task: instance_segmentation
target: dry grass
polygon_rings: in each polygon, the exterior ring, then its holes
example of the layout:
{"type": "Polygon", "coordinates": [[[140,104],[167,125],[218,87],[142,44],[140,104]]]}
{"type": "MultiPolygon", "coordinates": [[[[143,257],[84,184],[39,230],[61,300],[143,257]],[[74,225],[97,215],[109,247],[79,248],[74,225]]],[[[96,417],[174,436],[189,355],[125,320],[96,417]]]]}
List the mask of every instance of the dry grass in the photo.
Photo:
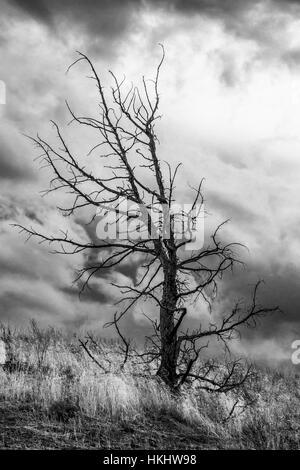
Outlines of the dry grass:
{"type": "Polygon", "coordinates": [[[131,360],[122,374],[119,367],[122,360],[114,344],[102,341],[100,349],[94,351],[98,361],[107,369],[110,362],[110,373],[104,373],[84,352],[75,337],[69,338],[52,329],[40,330],[34,322],[28,331],[11,331],[6,327],[2,327],[1,337],[6,343],[8,355],[6,365],[0,372],[0,448],[149,448],[153,449],[176,448],[192,449],[201,448],[298,449],[300,440],[299,377],[293,372],[282,373],[259,369],[239,394],[210,394],[191,386],[182,391],[181,396],[174,396],[152,376],[136,376],[142,372],[131,360]],[[234,403],[234,412],[230,415],[234,403]]]}

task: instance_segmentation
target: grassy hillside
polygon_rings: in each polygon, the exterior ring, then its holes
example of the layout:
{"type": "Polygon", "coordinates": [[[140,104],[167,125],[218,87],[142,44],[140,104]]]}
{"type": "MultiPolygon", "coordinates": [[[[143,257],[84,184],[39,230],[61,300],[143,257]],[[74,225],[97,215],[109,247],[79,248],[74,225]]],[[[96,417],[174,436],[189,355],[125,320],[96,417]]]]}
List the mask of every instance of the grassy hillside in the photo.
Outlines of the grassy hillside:
{"type": "Polygon", "coordinates": [[[256,368],[252,377],[239,393],[212,394],[199,389],[196,384],[187,386],[179,396],[174,396],[154,377],[131,360],[121,374],[119,366],[122,360],[117,351],[116,344],[101,340],[98,347],[93,347],[93,353],[101,366],[96,365],[81,347],[76,337],[65,337],[54,329],[40,330],[35,323],[27,331],[13,331],[2,325],[0,336],[6,343],[7,361],[4,367],[0,367],[0,448],[29,449],[113,448],[118,449],[208,449],[233,448],[268,449],[299,449],[300,443],[299,375],[290,371],[285,373],[256,368]]]}

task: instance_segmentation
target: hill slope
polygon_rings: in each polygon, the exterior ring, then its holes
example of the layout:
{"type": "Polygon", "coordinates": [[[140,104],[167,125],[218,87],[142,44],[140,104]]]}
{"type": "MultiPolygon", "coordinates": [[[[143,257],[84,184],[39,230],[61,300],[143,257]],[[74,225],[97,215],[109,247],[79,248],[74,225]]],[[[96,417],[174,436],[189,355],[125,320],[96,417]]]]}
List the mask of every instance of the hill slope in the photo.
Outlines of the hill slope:
{"type": "Polygon", "coordinates": [[[5,366],[0,369],[0,448],[21,449],[80,449],[89,448],[122,449],[213,449],[239,448],[260,449],[300,449],[300,419],[299,394],[300,377],[294,372],[279,372],[256,368],[252,377],[242,389],[234,393],[211,394],[200,389],[196,384],[187,386],[179,396],[174,396],[148,371],[142,370],[138,364],[131,360],[121,374],[119,366],[122,359],[117,351],[117,344],[101,341],[94,347],[93,354],[102,367],[97,366],[80,346],[76,337],[68,338],[53,329],[42,331],[34,323],[29,331],[13,331],[3,326],[1,335],[6,345],[7,359],[5,366]]]}

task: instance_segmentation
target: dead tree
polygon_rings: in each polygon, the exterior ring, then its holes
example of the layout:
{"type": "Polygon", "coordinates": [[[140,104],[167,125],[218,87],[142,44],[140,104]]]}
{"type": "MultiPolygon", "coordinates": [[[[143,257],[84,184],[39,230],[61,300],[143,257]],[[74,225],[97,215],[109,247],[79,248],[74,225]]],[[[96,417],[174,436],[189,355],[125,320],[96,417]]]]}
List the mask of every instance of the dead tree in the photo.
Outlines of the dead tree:
{"type": "Polygon", "coordinates": [[[201,297],[210,305],[217,294],[218,282],[226,271],[231,270],[239,260],[235,252],[239,245],[235,243],[223,243],[219,235],[221,223],[203,246],[192,250],[187,249],[192,242],[191,229],[177,236],[176,219],[186,222],[190,228],[199,214],[195,213],[203,203],[201,181],[192,191],[191,204],[188,209],[171,210],[176,198],[175,183],[180,164],[174,168],[159,158],[158,141],[155,125],[159,117],[159,79],[164,57],[164,47],[154,80],[147,80],[143,77],[140,87],[127,87],[125,80],[119,81],[114,73],[110,72],[112,83],[110,93],[105,89],[102,81],[89,57],[81,53],[71,67],[79,62],[86,62],[97,88],[99,109],[96,117],[78,115],[67,105],[74,124],[91,128],[99,135],[99,142],[90,150],[90,154],[97,152],[96,158],[106,160],[105,170],[96,172],[81,161],[69,147],[58,125],[53,121],[59,145],[53,146],[39,136],[32,139],[42,153],[41,160],[51,169],[53,176],[48,192],[61,190],[70,193],[73,198],[71,206],[58,208],[66,216],[72,216],[79,210],[90,208],[103,218],[112,213],[115,218],[113,222],[118,226],[118,236],[83,242],[65,233],[59,236],[42,233],[35,228],[21,227],[28,235],[37,237],[40,241],[56,245],[56,251],[66,254],[95,251],[102,254],[98,261],[84,266],[78,274],[82,289],[87,286],[91,278],[101,270],[111,270],[135,254],[140,256],[141,264],[138,282],[125,285],[116,285],[122,293],[120,303],[126,304],[114,316],[110,324],[115,326],[124,344],[125,362],[131,353],[130,341],[121,333],[120,322],[141,299],[154,302],[159,313],[158,318],[150,318],[154,331],[153,336],[148,337],[148,348],[140,357],[149,362],[158,362],[157,375],[173,388],[180,387],[188,378],[199,380],[202,387],[210,390],[225,391],[243,383],[250,370],[241,373],[238,361],[227,362],[225,369],[217,367],[214,361],[198,361],[201,352],[213,338],[221,341],[227,350],[229,340],[236,334],[241,326],[253,323],[258,316],[275,311],[278,307],[264,308],[257,304],[258,283],[254,290],[251,306],[243,310],[237,304],[219,323],[211,324],[206,329],[201,325],[194,331],[182,330],[190,305],[201,297]],[[120,235],[124,222],[130,225],[125,237],[120,235]],[[130,210],[122,211],[122,201],[130,205],[130,210]]]}

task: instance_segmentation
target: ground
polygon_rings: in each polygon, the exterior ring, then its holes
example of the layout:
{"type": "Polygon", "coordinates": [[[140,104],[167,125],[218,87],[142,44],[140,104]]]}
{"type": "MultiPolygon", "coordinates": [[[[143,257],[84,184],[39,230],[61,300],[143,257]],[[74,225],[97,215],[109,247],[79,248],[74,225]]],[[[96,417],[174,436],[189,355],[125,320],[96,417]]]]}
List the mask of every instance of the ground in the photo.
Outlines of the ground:
{"type": "Polygon", "coordinates": [[[194,429],[168,418],[150,418],[142,423],[135,421],[122,423],[118,422],[103,422],[99,419],[86,418],[81,423],[79,432],[77,422],[74,427],[74,419],[70,419],[67,423],[60,421],[51,421],[42,413],[38,416],[25,406],[9,406],[5,403],[0,403],[0,449],[153,449],[210,449],[217,448],[217,443],[215,439],[209,439],[194,429]]]}
{"type": "Polygon", "coordinates": [[[41,330],[35,324],[27,331],[13,331],[3,325],[0,336],[6,344],[7,356],[6,364],[0,368],[0,449],[187,449],[300,449],[300,378],[297,369],[274,370],[256,366],[251,377],[242,389],[230,393],[212,394],[202,389],[200,384],[190,384],[183,388],[180,394],[175,396],[157,379],[151,370],[142,370],[134,361],[129,361],[125,369],[120,370],[120,357],[117,344],[99,340],[99,346],[94,346],[93,353],[103,368],[99,368],[82,349],[76,337],[67,337],[53,329],[41,330]]]}

